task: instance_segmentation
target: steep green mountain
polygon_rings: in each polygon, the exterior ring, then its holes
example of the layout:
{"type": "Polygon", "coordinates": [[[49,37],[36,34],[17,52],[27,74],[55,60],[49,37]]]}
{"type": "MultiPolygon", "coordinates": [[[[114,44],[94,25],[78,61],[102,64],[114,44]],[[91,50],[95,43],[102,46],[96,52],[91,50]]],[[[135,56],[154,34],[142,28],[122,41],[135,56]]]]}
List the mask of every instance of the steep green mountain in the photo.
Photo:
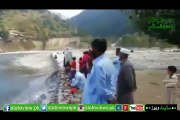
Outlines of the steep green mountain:
{"type": "Polygon", "coordinates": [[[128,33],[131,34],[135,32],[136,31],[135,26],[129,18],[132,13],[133,15],[133,11],[131,10],[86,10],[84,11],[78,15],[70,19],[71,24],[72,24],[80,29],[87,31],[89,33],[95,37],[105,37],[114,36],[119,37],[123,35],[128,33]]]}

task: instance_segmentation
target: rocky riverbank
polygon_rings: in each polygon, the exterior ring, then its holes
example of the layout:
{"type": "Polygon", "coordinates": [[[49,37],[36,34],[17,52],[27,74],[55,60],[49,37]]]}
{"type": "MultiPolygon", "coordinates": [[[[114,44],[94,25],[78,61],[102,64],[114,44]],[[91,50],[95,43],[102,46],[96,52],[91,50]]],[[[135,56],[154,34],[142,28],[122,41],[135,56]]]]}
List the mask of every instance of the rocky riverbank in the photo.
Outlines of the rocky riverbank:
{"type": "Polygon", "coordinates": [[[69,79],[67,75],[65,75],[64,70],[65,69],[61,69],[61,70],[54,74],[60,74],[61,77],[59,77],[59,81],[57,82],[57,86],[51,91],[48,92],[52,92],[51,95],[49,102],[49,104],[80,104],[82,97],[82,91],[78,90],[78,92],[73,94],[72,92],[71,94],[71,90],[70,83],[69,79]]]}

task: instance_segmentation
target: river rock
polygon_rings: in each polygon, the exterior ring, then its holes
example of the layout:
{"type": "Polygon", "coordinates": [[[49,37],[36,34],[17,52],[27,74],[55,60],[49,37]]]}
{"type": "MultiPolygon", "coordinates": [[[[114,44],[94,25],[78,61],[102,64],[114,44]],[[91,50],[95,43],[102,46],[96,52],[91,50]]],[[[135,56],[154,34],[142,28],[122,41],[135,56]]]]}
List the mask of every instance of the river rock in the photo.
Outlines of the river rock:
{"type": "Polygon", "coordinates": [[[81,102],[81,100],[77,98],[73,98],[75,99],[72,99],[70,103],[73,104],[80,104],[81,102]]]}
{"type": "Polygon", "coordinates": [[[44,94],[43,94],[39,97],[42,99],[46,99],[46,95],[44,94]]]}

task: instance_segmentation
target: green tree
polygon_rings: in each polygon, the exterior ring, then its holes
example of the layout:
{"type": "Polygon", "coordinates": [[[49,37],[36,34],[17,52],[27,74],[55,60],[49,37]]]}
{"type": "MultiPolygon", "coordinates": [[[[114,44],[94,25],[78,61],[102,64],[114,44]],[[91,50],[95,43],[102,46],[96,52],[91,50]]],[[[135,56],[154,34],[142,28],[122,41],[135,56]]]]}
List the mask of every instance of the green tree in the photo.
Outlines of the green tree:
{"type": "Polygon", "coordinates": [[[33,30],[34,28],[36,32],[36,38],[42,42],[42,50],[45,50],[46,46],[46,42],[48,41],[49,37],[49,35],[50,31],[49,26],[44,26],[45,24],[43,20],[41,19],[38,19],[34,20],[33,30]]]}
{"type": "Polygon", "coordinates": [[[46,42],[47,42],[49,38],[48,33],[49,35],[49,29],[47,28],[42,28],[38,27],[37,30],[38,35],[38,39],[42,41],[42,50],[45,50],[46,46],[46,42]]]}
{"type": "MultiPolygon", "coordinates": [[[[135,22],[136,22],[139,29],[139,30],[143,31],[148,34],[155,37],[162,39],[166,42],[177,45],[178,48],[180,48],[180,16],[180,10],[135,10],[133,16],[129,17],[135,22]],[[161,17],[166,18],[164,19],[170,18],[174,19],[175,29],[174,28],[170,29],[165,29],[167,30],[161,29],[147,29],[148,25],[149,25],[149,21],[148,21],[150,17],[161,17]]],[[[149,43],[151,43],[151,40],[153,39],[149,39],[149,43]]],[[[151,48],[151,45],[150,46],[151,48]]]]}
{"type": "Polygon", "coordinates": [[[1,23],[0,28],[0,37],[4,39],[2,40],[7,40],[9,38],[9,34],[10,34],[8,30],[7,31],[1,23]]]}

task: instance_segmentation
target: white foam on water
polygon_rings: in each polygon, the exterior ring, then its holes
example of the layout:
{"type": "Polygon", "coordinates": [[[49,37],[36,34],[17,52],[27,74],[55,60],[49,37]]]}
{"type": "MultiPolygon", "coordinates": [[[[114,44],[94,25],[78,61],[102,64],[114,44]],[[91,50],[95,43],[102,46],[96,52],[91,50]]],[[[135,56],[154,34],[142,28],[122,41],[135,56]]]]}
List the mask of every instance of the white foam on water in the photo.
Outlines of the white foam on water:
{"type": "Polygon", "coordinates": [[[64,54],[63,54],[56,52],[52,52],[51,55],[60,69],[61,68],[63,67],[64,54]],[[57,58],[55,60],[55,55],[57,58]]]}
{"type": "Polygon", "coordinates": [[[47,67],[49,67],[51,65],[50,61],[51,61],[47,54],[36,54],[32,55],[25,55],[25,56],[18,59],[14,61],[13,60],[13,65],[15,65],[19,67],[20,66],[29,67],[27,68],[36,69],[41,69],[47,67]]]}
{"type": "Polygon", "coordinates": [[[12,64],[13,65],[19,67],[25,67],[29,69],[37,69],[42,70],[44,68],[49,68],[53,65],[54,65],[53,61],[52,60],[52,56],[54,60],[54,57],[56,54],[57,58],[56,60],[55,58],[55,61],[59,64],[57,65],[63,66],[63,61],[64,55],[57,52],[46,52],[42,53],[39,53],[26,55],[23,57],[18,58],[20,59],[16,59],[16,60],[11,62],[12,64]]]}
{"type": "Polygon", "coordinates": [[[22,56],[24,57],[17,58],[17,59],[10,62],[10,64],[9,68],[11,69],[13,68],[17,70],[17,71],[20,70],[24,72],[27,71],[27,73],[31,73],[31,70],[33,74],[36,73],[36,74],[45,73],[50,73],[55,70],[57,65],[56,64],[52,59],[50,55],[50,53],[37,53],[35,54],[29,54],[22,56]]]}
{"type": "MultiPolygon", "coordinates": [[[[7,83],[2,85],[2,86],[6,86],[1,88],[1,93],[2,91],[4,95],[6,93],[8,94],[6,98],[5,99],[9,100],[6,102],[13,103],[22,103],[20,104],[27,103],[48,103],[49,101],[50,94],[47,92],[51,89],[55,89],[56,87],[56,82],[53,80],[47,79],[53,72],[57,70],[57,61],[62,67],[63,65],[63,58],[64,58],[63,54],[60,54],[56,53],[58,58],[56,62],[54,58],[52,60],[52,57],[51,52],[42,52],[38,53],[28,53],[23,56],[19,57],[18,56],[19,53],[15,53],[17,54],[17,58],[14,60],[10,60],[7,65],[5,70],[9,71],[5,71],[11,76],[18,75],[18,78],[20,78],[20,80],[16,79],[11,79],[5,82],[7,83]],[[16,94],[12,98],[10,94],[15,94],[12,92],[19,92],[16,94]],[[39,96],[44,95],[45,95],[47,99],[44,99],[39,96]],[[49,81],[48,84],[47,83],[46,85],[47,81],[49,81]],[[19,89],[16,88],[18,87],[19,89]]],[[[1,83],[4,83],[1,79],[1,83]]],[[[53,77],[55,79],[59,79],[54,77],[53,77]]],[[[7,101],[3,101],[3,103],[5,102],[7,101]]]]}
{"type": "Polygon", "coordinates": [[[17,98],[13,100],[12,103],[17,103],[15,104],[22,103],[20,104],[40,103],[42,102],[42,99],[40,97],[43,93],[46,97],[48,96],[47,93],[47,89],[45,83],[46,78],[45,80],[46,77],[44,75],[43,77],[33,80],[29,83],[28,88],[24,91],[17,97],[15,97],[17,98]]]}

